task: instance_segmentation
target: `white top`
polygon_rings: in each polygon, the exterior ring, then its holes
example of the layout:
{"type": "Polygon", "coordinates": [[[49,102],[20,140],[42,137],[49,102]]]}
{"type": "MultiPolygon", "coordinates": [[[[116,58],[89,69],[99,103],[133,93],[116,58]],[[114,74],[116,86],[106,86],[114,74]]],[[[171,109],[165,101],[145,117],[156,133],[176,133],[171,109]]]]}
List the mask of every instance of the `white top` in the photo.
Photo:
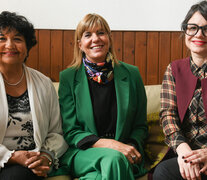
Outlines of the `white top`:
{"type": "MultiPolygon", "coordinates": [[[[39,151],[42,149],[44,149],[53,153],[54,153],[54,164],[57,169],[58,163],[58,158],[67,150],[68,146],[64,139],[62,135],[62,123],[60,115],[59,105],[57,95],[54,87],[50,79],[41,73],[24,65],[25,72],[27,83],[27,87],[30,104],[32,118],[33,122],[34,134],[34,140],[37,147],[32,151],[39,151]]],[[[2,144],[7,129],[8,119],[8,107],[6,94],[5,87],[2,75],[0,72],[0,134],[0,168],[4,167],[4,165],[9,159],[14,151],[9,149],[2,144]]]]}

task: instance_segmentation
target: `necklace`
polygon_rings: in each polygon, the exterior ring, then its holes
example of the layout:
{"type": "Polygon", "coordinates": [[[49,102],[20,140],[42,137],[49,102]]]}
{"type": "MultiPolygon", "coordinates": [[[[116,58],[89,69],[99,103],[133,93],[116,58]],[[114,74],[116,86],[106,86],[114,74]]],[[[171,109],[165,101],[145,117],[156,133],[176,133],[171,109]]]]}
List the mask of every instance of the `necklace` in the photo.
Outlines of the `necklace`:
{"type": "Polygon", "coordinates": [[[24,74],[24,69],[21,77],[19,81],[15,83],[10,83],[4,79],[4,82],[9,85],[11,86],[15,86],[22,82],[25,72],[24,74]]]}

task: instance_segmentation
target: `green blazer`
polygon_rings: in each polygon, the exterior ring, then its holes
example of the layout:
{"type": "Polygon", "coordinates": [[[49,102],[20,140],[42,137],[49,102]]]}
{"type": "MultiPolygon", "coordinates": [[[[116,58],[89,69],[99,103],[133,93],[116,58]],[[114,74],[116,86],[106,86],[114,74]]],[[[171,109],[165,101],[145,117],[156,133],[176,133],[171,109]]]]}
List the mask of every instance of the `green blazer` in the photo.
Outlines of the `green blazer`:
{"type": "MultiPolygon", "coordinates": [[[[73,157],[80,149],[77,148],[77,143],[84,138],[90,135],[98,135],[95,124],[92,105],[87,77],[83,63],[79,69],[69,68],[60,73],[59,96],[59,100],[62,118],[63,120],[63,127],[64,137],[69,146],[68,151],[63,156],[60,161],[62,165],[57,174],[66,174],[71,173],[70,169],[73,157]]],[[[144,156],[143,145],[148,133],[148,130],[146,118],[146,96],[144,86],[140,75],[138,69],[134,66],[119,61],[119,64],[115,64],[114,71],[114,78],[117,102],[117,125],[116,129],[115,140],[123,142],[127,141],[127,139],[132,139],[136,141],[138,145],[138,150],[142,155],[143,159],[141,164],[135,166],[137,169],[136,177],[142,175],[147,171],[143,168],[144,162],[144,156]]]]}

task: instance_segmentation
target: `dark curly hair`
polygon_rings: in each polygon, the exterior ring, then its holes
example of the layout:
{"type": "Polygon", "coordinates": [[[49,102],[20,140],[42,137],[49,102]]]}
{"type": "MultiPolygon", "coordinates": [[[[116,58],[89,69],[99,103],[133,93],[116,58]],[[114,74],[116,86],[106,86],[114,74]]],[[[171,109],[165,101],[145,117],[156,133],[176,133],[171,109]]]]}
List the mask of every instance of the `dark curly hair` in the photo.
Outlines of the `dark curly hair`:
{"type": "MultiPolygon", "coordinates": [[[[8,28],[9,31],[15,30],[23,36],[26,42],[27,50],[28,55],[30,50],[33,46],[35,46],[37,42],[35,34],[35,31],[33,26],[24,16],[18,15],[14,12],[3,11],[0,15],[0,29],[1,31],[4,30],[8,28]]],[[[25,60],[26,62],[26,59],[25,60]]]]}

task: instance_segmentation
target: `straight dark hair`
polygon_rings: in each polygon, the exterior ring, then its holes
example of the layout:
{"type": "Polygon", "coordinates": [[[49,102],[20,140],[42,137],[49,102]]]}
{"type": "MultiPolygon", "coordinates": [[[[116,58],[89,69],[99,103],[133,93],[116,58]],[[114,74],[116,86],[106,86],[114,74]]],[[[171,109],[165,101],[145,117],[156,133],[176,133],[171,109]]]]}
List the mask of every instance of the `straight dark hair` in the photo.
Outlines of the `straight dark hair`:
{"type": "Polygon", "coordinates": [[[207,1],[205,0],[203,1],[202,1],[193,5],[190,9],[185,17],[185,18],[182,23],[181,26],[181,30],[183,30],[183,29],[190,19],[194,14],[195,12],[199,12],[204,18],[207,22],[207,1]]]}

